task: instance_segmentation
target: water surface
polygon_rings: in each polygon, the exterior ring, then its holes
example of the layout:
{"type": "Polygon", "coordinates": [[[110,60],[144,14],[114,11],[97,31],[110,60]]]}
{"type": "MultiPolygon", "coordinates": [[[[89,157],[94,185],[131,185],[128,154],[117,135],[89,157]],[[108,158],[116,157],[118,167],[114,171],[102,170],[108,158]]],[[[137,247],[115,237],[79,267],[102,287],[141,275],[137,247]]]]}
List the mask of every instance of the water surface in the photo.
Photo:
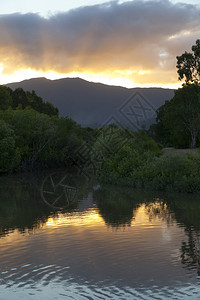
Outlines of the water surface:
{"type": "Polygon", "coordinates": [[[164,299],[200,299],[200,200],[198,196],[146,193],[129,189],[107,186],[88,184],[84,178],[68,174],[66,178],[61,171],[51,176],[44,175],[24,176],[9,176],[0,178],[0,300],[35,299],[39,300],[70,299],[164,299]]]}

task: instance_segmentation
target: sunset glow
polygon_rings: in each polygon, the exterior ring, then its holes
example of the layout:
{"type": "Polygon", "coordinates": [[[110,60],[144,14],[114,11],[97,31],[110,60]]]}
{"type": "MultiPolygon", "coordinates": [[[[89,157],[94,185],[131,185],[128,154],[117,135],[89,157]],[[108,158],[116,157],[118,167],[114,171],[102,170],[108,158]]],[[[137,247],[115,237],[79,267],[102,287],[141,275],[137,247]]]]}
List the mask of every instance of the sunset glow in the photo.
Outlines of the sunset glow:
{"type": "Polygon", "coordinates": [[[54,71],[49,71],[45,72],[41,71],[37,71],[32,69],[23,69],[15,71],[11,74],[2,74],[0,67],[0,84],[4,84],[13,82],[17,82],[28,79],[40,77],[44,77],[51,80],[56,80],[62,78],[75,78],[79,77],[88,81],[105,84],[117,86],[123,86],[128,88],[139,87],[137,86],[144,87],[150,87],[152,86],[157,87],[161,86],[167,88],[178,88],[182,83],[175,83],[171,82],[171,83],[154,82],[153,84],[149,83],[145,83],[145,81],[139,81],[132,79],[138,77],[139,79],[144,75],[150,74],[150,71],[140,71],[136,74],[133,75],[133,73],[128,71],[127,72],[123,71],[119,71],[117,70],[111,74],[107,73],[102,73],[98,74],[86,72],[81,73],[75,72],[70,73],[66,74],[58,73],[54,71]]]}
{"type": "Polygon", "coordinates": [[[176,1],[111,1],[67,1],[59,0],[56,7],[52,1],[48,3],[49,11],[46,11],[46,6],[36,1],[32,7],[28,8],[24,1],[19,1],[18,9],[11,0],[2,6],[2,14],[0,14],[0,84],[14,82],[35,77],[45,77],[49,79],[57,79],[65,77],[80,77],[87,80],[112,85],[118,85],[128,87],[167,87],[176,88],[181,85],[177,78],[176,61],[176,56],[181,54],[184,50],[190,51],[191,46],[200,36],[199,14],[200,8],[195,1],[187,1],[183,4],[176,1]]]}

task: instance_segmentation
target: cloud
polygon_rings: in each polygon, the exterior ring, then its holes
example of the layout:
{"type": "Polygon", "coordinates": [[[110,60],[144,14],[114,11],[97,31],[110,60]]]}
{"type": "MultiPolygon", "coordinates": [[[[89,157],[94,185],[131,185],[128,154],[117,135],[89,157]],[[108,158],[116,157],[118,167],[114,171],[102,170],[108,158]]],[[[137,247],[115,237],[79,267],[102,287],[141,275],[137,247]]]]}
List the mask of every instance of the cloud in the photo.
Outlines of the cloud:
{"type": "Polygon", "coordinates": [[[23,14],[0,15],[0,61],[4,73],[10,73],[21,68],[31,68],[35,70],[46,71],[52,70],[60,73],[81,72],[88,72],[95,73],[123,71],[132,71],[132,79],[139,82],[153,82],[158,79],[165,84],[176,80],[176,55],[180,55],[186,50],[190,50],[196,39],[200,37],[200,25],[199,20],[200,10],[198,6],[180,3],[174,4],[167,0],[137,1],[121,2],[115,1],[99,5],[84,7],[67,12],[53,15],[47,19],[33,13],[23,14]]]}

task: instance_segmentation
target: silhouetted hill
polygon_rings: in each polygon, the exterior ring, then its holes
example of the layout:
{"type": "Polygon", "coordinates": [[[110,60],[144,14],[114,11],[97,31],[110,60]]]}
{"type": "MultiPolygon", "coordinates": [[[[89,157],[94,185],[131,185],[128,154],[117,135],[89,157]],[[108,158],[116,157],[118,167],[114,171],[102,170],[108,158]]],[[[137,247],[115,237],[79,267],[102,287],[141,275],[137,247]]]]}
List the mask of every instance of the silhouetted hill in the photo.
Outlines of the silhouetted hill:
{"type": "Polygon", "coordinates": [[[68,116],[83,126],[99,127],[107,123],[118,123],[124,126],[128,126],[134,128],[148,127],[151,123],[155,121],[155,110],[167,100],[172,99],[175,90],[158,88],[136,88],[130,89],[122,87],[105,85],[104,84],[88,82],[79,78],[67,78],[56,80],[49,80],[45,78],[36,78],[34,79],[26,80],[21,82],[6,84],[13,89],[20,87],[27,91],[35,90],[37,94],[45,100],[50,102],[58,108],[61,116],[68,116]]]}

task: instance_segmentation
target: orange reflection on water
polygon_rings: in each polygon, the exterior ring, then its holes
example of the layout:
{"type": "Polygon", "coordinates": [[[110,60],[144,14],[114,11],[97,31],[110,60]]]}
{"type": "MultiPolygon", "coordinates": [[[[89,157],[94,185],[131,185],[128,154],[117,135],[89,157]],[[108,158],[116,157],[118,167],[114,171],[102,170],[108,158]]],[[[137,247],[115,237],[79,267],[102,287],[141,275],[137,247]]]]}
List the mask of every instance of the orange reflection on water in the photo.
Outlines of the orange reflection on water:
{"type": "Polygon", "coordinates": [[[90,225],[88,226],[96,225],[94,226],[99,225],[103,226],[105,224],[103,219],[98,213],[97,209],[93,209],[83,213],[63,214],[59,213],[56,217],[50,217],[47,221],[44,226],[53,228],[57,228],[57,227],[70,225],[73,226],[77,226],[90,225]]]}
{"type": "Polygon", "coordinates": [[[50,232],[55,228],[59,228],[61,229],[67,226],[74,227],[74,230],[77,230],[85,228],[95,228],[102,232],[108,230],[114,231],[112,230],[122,231],[131,229],[138,232],[141,236],[142,235],[146,236],[156,228],[160,228],[166,238],[167,228],[168,224],[174,224],[174,219],[173,214],[168,211],[167,205],[161,201],[157,201],[149,203],[144,203],[138,206],[133,209],[132,219],[127,223],[123,220],[118,222],[117,225],[113,223],[108,224],[108,223],[101,214],[98,208],[93,208],[80,212],[81,211],[76,211],[72,213],[64,213],[64,214],[60,212],[55,215],[51,215],[46,222],[38,221],[32,229],[27,229],[21,230],[17,228],[9,230],[2,235],[3,240],[5,240],[9,243],[18,243],[21,239],[23,240],[25,236],[37,234],[41,231],[50,232]]]}

